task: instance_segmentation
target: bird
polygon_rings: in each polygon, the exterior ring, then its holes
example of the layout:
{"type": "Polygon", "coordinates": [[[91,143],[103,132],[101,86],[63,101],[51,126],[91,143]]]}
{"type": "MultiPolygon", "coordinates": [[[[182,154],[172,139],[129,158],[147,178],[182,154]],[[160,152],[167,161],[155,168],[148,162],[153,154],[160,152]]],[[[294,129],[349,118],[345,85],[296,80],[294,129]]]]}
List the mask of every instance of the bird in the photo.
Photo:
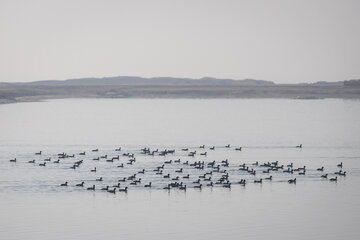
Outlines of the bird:
{"type": "Polygon", "coordinates": [[[79,184],[76,184],[77,187],[83,187],[84,186],[84,182],[83,182],[79,184]]]}
{"type": "Polygon", "coordinates": [[[60,185],[61,186],[68,186],[68,182],[66,182],[60,185]]]}
{"type": "Polygon", "coordinates": [[[91,186],[93,187],[88,187],[87,190],[90,190],[95,191],[95,185],[91,186]]]}

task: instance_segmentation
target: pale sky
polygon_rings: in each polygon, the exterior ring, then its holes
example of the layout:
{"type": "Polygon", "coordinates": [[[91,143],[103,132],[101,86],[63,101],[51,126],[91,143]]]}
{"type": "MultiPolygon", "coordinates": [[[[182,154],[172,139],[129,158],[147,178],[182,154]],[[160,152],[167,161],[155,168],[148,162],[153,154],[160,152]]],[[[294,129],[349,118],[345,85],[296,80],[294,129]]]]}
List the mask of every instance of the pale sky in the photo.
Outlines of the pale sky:
{"type": "Polygon", "coordinates": [[[207,77],[242,79],[248,78],[270,80],[279,83],[289,83],[327,81],[337,81],[356,78],[360,78],[360,0],[244,0],[222,1],[131,0],[127,1],[113,0],[61,0],[57,1],[45,0],[20,1],[14,0],[0,0],[0,81],[5,82],[65,79],[88,77],[129,76],[154,77],[161,76],[200,78],[207,77]]]}

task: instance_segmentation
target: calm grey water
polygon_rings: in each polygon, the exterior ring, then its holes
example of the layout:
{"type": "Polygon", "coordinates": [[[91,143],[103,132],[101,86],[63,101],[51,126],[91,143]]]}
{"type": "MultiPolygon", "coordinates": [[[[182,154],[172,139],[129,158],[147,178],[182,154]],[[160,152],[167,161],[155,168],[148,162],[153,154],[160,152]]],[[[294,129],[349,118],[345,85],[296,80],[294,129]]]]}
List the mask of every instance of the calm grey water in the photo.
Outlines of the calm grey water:
{"type": "MultiPolygon", "coordinates": [[[[360,235],[359,225],[360,221],[360,100],[206,100],[68,99],[43,102],[0,105],[0,239],[242,239],[358,239],[360,235]],[[115,183],[117,179],[128,176],[144,168],[152,169],[167,160],[179,158],[183,161],[214,161],[229,160],[228,171],[234,183],[244,177],[249,183],[244,187],[234,184],[230,190],[220,187],[207,187],[200,191],[191,187],[193,178],[187,181],[189,188],[186,192],[175,190],[168,191],[161,189],[168,183],[150,171],[145,174],[141,185],[130,187],[129,192],[112,194],[99,191],[87,191],[74,185],[84,180],[86,187],[96,184],[97,189],[115,183]],[[243,163],[251,167],[256,160],[260,163],[277,161],[285,165],[292,163],[297,167],[307,166],[306,176],[290,175],[280,172],[272,173],[273,181],[254,185],[253,180],[270,176],[261,172],[261,168],[255,167],[259,173],[255,176],[238,172],[238,166],[243,163]],[[126,166],[127,158],[122,156],[113,163],[91,160],[102,155],[116,156],[125,152],[133,153],[137,156],[134,165],[126,166]],[[321,179],[321,173],[315,170],[322,166],[333,177],[341,161],[347,177],[339,177],[336,183],[321,179]],[[155,149],[175,149],[175,155],[159,156],[142,156],[139,150],[144,147],[155,149]],[[181,148],[202,152],[207,151],[207,156],[189,157],[181,148]],[[60,165],[54,163],[57,153],[75,154],[75,158],[61,159],[60,165]],[[69,167],[77,160],[85,160],[79,169],[74,170],[69,167]],[[48,156],[52,159],[45,168],[37,166],[48,156]],[[144,188],[144,184],[151,180],[155,186],[150,190],[144,188]],[[288,184],[287,179],[297,177],[297,185],[288,184]],[[65,181],[69,182],[70,187],[59,187],[65,181]],[[97,177],[104,177],[104,182],[95,182],[97,177]],[[96,173],[90,172],[95,166],[99,169],[96,173]],[[125,168],[116,168],[121,163],[125,163],[125,168]],[[293,147],[303,143],[303,149],[293,147]],[[17,157],[16,164],[8,161],[17,157]],[[35,158],[36,164],[26,163],[35,158]],[[241,147],[242,151],[235,151],[234,147],[241,147]],[[210,145],[217,148],[213,151],[209,150],[210,145]],[[122,152],[113,151],[121,146],[122,152]],[[85,150],[86,156],[77,155],[85,150]],[[100,152],[90,152],[97,147],[100,152]],[[198,148],[205,143],[205,150],[198,148]],[[231,144],[231,148],[224,148],[226,144],[231,144]],[[43,155],[35,155],[41,149],[43,155]]],[[[192,176],[199,176],[197,170],[178,164],[166,165],[166,171],[172,173],[181,167],[192,176]]]]}

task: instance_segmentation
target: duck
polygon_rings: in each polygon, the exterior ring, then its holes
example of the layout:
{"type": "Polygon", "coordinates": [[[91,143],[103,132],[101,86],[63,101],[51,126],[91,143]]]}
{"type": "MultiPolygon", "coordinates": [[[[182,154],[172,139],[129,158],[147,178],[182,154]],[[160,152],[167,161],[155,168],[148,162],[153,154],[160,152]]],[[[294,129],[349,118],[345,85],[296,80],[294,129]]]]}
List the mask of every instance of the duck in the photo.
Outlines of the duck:
{"type": "Polygon", "coordinates": [[[61,186],[68,186],[68,182],[66,182],[60,185],[61,186]]]}
{"type": "Polygon", "coordinates": [[[40,163],[39,166],[44,166],[45,167],[46,166],[46,162],[42,163],[40,163]]]}
{"type": "Polygon", "coordinates": [[[328,176],[328,174],[323,174],[325,175],[321,175],[321,178],[327,178],[328,176]]]}
{"type": "Polygon", "coordinates": [[[182,173],[183,172],[183,168],[179,168],[181,169],[174,171],[178,173],[182,173]]]}
{"type": "Polygon", "coordinates": [[[321,168],[317,168],[317,171],[324,171],[324,167],[322,166],[321,168]]]}
{"type": "Polygon", "coordinates": [[[144,187],[148,187],[151,188],[152,184],[150,181],[148,185],[147,183],[144,187]]]}
{"type": "Polygon", "coordinates": [[[242,147],[239,147],[234,149],[237,151],[241,151],[242,149],[242,147]]]}
{"type": "Polygon", "coordinates": [[[98,152],[98,149],[93,149],[92,152],[98,152]]]}
{"type": "Polygon", "coordinates": [[[288,180],[288,183],[291,183],[296,184],[296,178],[288,180]]]}
{"type": "Polygon", "coordinates": [[[11,159],[10,162],[16,162],[18,160],[15,158],[13,159],[11,159]]]}
{"type": "Polygon", "coordinates": [[[94,169],[91,170],[91,172],[96,172],[97,170],[95,166],[94,169]]]}
{"type": "Polygon", "coordinates": [[[302,148],[302,144],[298,145],[297,144],[296,148],[302,148]]]}
{"type": "Polygon", "coordinates": [[[334,178],[330,178],[330,181],[334,181],[335,183],[337,180],[337,176],[334,178]]]}
{"type": "Polygon", "coordinates": [[[166,174],[168,175],[164,175],[163,178],[170,178],[170,174],[166,174]]]}
{"type": "Polygon", "coordinates": [[[262,179],[258,180],[254,180],[254,183],[262,183],[262,179]]]}
{"type": "Polygon", "coordinates": [[[211,182],[206,185],[207,186],[213,187],[213,182],[211,182]]]}
{"type": "Polygon", "coordinates": [[[225,188],[231,188],[231,183],[224,183],[222,186],[225,188]]]}
{"type": "Polygon", "coordinates": [[[123,164],[123,163],[117,166],[119,168],[123,168],[124,167],[123,164]]]}
{"type": "Polygon", "coordinates": [[[28,163],[35,163],[35,159],[33,160],[28,161],[28,163]]]}
{"type": "Polygon", "coordinates": [[[339,173],[340,176],[346,176],[346,171],[339,173]]]}
{"type": "Polygon", "coordinates": [[[202,188],[202,184],[198,184],[200,185],[195,185],[194,188],[199,189],[201,190],[202,188]]]}
{"type": "Polygon", "coordinates": [[[128,187],[126,187],[122,189],[120,188],[119,187],[119,192],[123,192],[127,193],[128,187]]]}
{"type": "Polygon", "coordinates": [[[83,187],[84,186],[84,182],[79,183],[81,184],[76,184],[77,187],[83,187]]]}
{"type": "Polygon", "coordinates": [[[60,163],[60,159],[56,160],[52,162],[57,164],[58,163],[60,163]]]}
{"type": "Polygon", "coordinates": [[[229,144],[224,147],[226,148],[230,148],[230,144],[229,144]]]}
{"type": "Polygon", "coordinates": [[[215,150],[215,146],[211,147],[208,149],[212,150],[215,150]]]}
{"type": "Polygon", "coordinates": [[[97,181],[103,181],[103,178],[101,177],[97,179],[95,180],[97,181]]]}
{"type": "Polygon", "coordinates": [[[182,185],[184,186],[179,186],[179,190],[182,190],[186,191],[186,185],[182,185]]]}
{"type": "Polygon", "coordinates": [[[112,186],[112,187],[116,188],[120,188],[120,183],[117,184],[112,186]]]}
{"type": "Polygon", "coordinates": [[[123,178],[118,180],[118,182],[126,182],[126,177],[123,178]]]}
{"type": "Polygon", "coordinates": [[[85,150],[84,152],[80,152],[79,155],[85,155],[85,150]]]}
{"type": "Polygon", "coordinates": [[[138,174],[144,174],[145,173],[145,169],[144,169],[140,171],[139,170],[138,174]]]}
{"type": "Polygon", "coordinates": [[[189,179],[189,176],[191,175],[188,174],[182,177],[185,179],[189,179]]]}
{"type": "Polygon", "coordinates": [[[114,190],[107,190],[107,192],[112,193],[116,194],[114,193],[116,193],[116,188],[112,189],[114,190]]]}
{"type": "Polygon", "coordinates": [[[167,185],[167,186],[162,189],[169,190],[170,190],[170,184],[167,185]]]}
{"type": "Polygon", "coordinates": [[[336,166],[342,168],[343,167],[343,163],[342,162],[336,166]]]}
{"type": "Polygon", "coordinates": [[[91,186],[93,187],[88,187],[87,190],[90,190],[95,191],[95,185],[91,186]]]}
{"type": "Polygon", "coordinates": [[[42,151],[38,151],[40,152],[36,152],[35,155],[41,155],[42,153],[42,151]]]}
{"type": "Polygon", "coordinates": [[[272,176],[265,178],[265,180],[269,180],[272,181],[272,176]]]}

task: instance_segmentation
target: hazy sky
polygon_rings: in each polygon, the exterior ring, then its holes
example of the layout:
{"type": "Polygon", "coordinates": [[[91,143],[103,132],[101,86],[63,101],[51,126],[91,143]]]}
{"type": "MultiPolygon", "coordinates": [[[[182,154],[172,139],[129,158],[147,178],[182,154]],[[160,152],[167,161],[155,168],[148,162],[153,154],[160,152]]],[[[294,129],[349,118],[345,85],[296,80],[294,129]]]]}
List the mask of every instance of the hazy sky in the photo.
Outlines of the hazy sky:
{"type": "Polygon", "coordinates": [[[127,75],[148,77],[163,76],[200,78],[206,76],[211,77],[240,79],[249,78],[271,80],[280,83],[331,81],[360,78],[360,1],[336,0],[263,0],[205,1],[145,0],[114,1],[68,0],[54,1],[48,0],[30,1],[0,0],[0,80],[9,82],[127,75]]]}

